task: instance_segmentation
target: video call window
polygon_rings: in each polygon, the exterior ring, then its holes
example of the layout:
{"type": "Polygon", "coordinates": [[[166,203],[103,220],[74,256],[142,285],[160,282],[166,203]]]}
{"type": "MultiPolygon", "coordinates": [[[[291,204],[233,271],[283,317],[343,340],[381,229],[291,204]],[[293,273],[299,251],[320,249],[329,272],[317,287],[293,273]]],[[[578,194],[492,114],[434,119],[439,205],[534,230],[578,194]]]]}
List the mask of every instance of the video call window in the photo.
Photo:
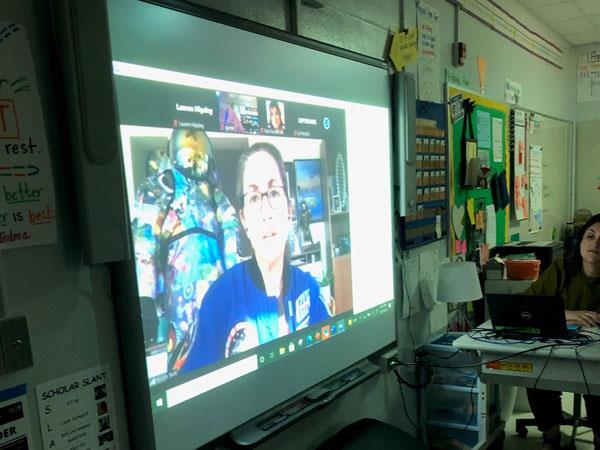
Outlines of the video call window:
{"type": "MultiPolygon", "coordinates": [[[[139,291],[143,320],[149,382],[153,386],[182,373],[186,373],[237,355],[331,317],[351,307],[351,299],[345,308],[336,307],[331,288],[332,248],[326,209],[327,185],[320,182],[327,168],[327,148],[325,140],[268,136],[234,137],[229,133],[150,127],[122,126],[121,130],[130,202],[132,206],[132,223],[139,291]],[[217,281],[245,263],[249,264],[261,252],[267,254],[272,250],[260,240],[275,240],[273,232],[283,237],[290,271],[297,270],[304,287],[288,308],[288,329],[265,331],[244,316],[225,325],[220,341],[199,345],[205,326],[201,319],[205,299],[228,294],[217,281]],[[239,173],[240,158],[252,147],[260,145],[276,149],[282,160],[281,173],[273,169],[273,159],[265,158],[250,172],[255,165],[249,159],[240,192],[239,173]],[[261,217],[267,212],[280,218],[281,233],[274,226],[254,232],[252,215],[261,217]],[[211,345],[217,349],[210,355],[207,349],[211,345]]],[[[211,313],[205,313],[212,323],[224,314],[211,307],[211,313]]],[[[248,316],[256,317],[251,308],[244,307],[248,316]]],[[[256,322],[270,322],[263,317],[256,322]]]]}
{"type": "Polygon", "coordinates": [[[219,126],[222,131],[255,134],[260,131],[258,107],[257,104],[257,98],[253,96],[222,92],[217,92],[219,111],[219,126]]]}

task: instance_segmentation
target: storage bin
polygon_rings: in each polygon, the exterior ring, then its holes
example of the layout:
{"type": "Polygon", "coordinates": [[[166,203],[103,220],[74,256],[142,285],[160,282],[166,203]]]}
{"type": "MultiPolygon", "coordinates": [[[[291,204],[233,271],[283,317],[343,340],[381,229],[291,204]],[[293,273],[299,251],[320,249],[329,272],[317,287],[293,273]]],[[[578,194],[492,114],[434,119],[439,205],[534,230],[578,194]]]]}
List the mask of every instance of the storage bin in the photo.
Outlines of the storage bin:
{"type": "Polygon", "coordinates": [[[507,278],[513,280],[535,280],[539,276],[540,260],[536,259],[528,260],[510,259],[506,259],[505,262],[507,278]]]}

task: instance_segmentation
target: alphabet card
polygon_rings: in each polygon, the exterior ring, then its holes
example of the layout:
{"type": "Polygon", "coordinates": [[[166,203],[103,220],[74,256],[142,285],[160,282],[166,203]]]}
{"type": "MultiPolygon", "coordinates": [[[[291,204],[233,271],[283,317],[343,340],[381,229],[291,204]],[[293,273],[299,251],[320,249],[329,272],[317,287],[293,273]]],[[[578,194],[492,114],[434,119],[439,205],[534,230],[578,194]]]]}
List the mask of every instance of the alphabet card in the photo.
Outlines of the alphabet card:
{"type": "Polygon", "coordinates": [[[43,115],[35,72],[27,34],[24,26],[12,23],[0,22],[0,61],[8,63],[0,65],[0,250],[56,243],[56,217],[55,196],[43,115]]]}

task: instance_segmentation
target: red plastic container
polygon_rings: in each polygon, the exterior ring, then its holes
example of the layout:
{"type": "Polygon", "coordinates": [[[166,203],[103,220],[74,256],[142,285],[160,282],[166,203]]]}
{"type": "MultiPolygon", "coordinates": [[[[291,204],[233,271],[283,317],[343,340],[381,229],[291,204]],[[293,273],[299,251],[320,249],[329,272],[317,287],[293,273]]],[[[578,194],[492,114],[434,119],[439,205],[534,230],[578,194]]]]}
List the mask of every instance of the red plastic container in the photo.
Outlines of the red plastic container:
{"type": "Polygon", "coordinates": [[[540,266],[540,260],[535,259],[531,260],[506,259],[505,262],[507,277],[508,279],[517,280],[534,280],[538,278],[540,266]]]}

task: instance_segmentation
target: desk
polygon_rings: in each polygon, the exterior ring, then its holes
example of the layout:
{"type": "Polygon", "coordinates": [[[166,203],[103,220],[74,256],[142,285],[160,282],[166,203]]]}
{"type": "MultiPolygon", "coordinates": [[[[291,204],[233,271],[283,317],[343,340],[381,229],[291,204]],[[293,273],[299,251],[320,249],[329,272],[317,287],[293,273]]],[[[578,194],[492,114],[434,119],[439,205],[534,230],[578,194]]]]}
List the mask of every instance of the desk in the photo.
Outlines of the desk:
{"type": "MultiPolygon", "coordinates": [[[[574,392],[578,393],[600,395],[600,342],[577,347],[573,345],[549,348],[545,343],[527,343],[501,340],[497,343],[475,339],[466,334],[453,342],[454,346],[460,349],[477,351],[481,356],[482,364],[480,377],[486,383],[508,384],[514,386],[535,387],[543,389],[574,392]],[[532,350],[526,353],[514,356],[509,356],[527,350],[532,350]],[[501,358],[503,360],[493,363],[487,363],[501,358]],[[587,387],[584,378],[584,373],[587,380],[587,387]]],[[[492,329],[491,322],[487,321],[478,328],[492,329]]],[[[588,330],[598,334],[598,329],[594,328],[588,330]]]]}

